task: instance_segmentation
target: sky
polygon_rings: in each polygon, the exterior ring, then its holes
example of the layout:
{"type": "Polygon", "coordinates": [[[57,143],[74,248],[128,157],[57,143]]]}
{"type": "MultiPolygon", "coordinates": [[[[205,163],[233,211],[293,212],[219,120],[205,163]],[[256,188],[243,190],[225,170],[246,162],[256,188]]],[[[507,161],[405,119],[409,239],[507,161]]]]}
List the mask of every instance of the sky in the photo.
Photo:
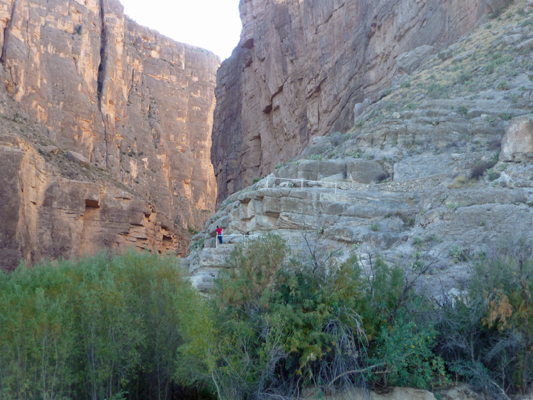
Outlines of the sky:
{"type": "Polygon", "coordinates": [[[242,27],[238,8],[239,0],[120,0],[123,5],[127,15],[141,25],[157,30],[162,34],[180,42],[204,48],[211,51],[220,56],[221,60],[228,58],[233,50],[238,44],[242,27]]]}

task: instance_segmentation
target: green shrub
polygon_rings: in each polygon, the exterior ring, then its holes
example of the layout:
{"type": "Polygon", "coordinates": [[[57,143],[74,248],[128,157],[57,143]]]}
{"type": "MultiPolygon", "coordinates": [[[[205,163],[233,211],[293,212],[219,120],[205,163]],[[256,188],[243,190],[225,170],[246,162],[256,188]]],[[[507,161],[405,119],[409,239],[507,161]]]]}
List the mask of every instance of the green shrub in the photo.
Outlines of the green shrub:
{"type": "Polygon", "coordinates": [[[533,339],[531,327],[533,323],[533,269],[532,244],[523,239],[504,239],[493,257],[482,256],[476,261],[467,294],[462,297],[456,297],[442,303],[441,312],[438,317],[440,330],[438,350],[459,379],[466,380],[479,389],[500,396],[505,389],[507,396],[514,393],[525,393],[533,379],[533,360],[531,344],[533,339]]]}
{"type": "Polygon", "coordinates": [[[380,361],[385,363],[386,367],[382,376],[376,375],[372,378],[379,380],[381,385],[389,386],[403,386],[421,388],[429,390],[435,386],[442,385],[448,382],[444,361],[441,357],[435,355],[432,350],[435,344],[437,332],[432,324],[425,326],[416,323],[402,314],[397,319],[392,329],[382,328],[377,339],[376,362],[380,361]]]}
{"type": "Polygon", "coordinates": [[[501,174],[497,172],[493,171],[491,171],[490,173],[489,171],[488,178],[490,182],[494,181],[500,178],[501,176],[501,174]]]}
{"type": "Polygon", "coordinates": [[[453,56],[453,52],[451,51],[443,51],[438,54],[438,58],[443,61],[444,61],[452,57],[453,56]]]}
{"type": "Polygon", "coordinates": [[[468,108],[465,106],[460,106],[457,111],[462,114],[466,116],[468,113],[468,108]]]}
{"type": "Polygon", "coordinates": [[[262,392],[269,387],[283,395],[298,389],[298,382],[302,379],[304,384],[318,381],[329,382],[338,377],[326,365],[358,369],[361,352],[357,352],[364,340],[360,319],[353,309],[357,301],[357,289],[360,285],[359,270],[352,265],[345,264],[340,267],[330,263],[328,271],[321,264],[313,270],[288,258],[288,248],[280,237],[269,235],[245,247],[236,248],[230,257],[227,273],[222,273],[217,283],[213,303],[216,313],[215,324],[219,337],[215,346],[215,361],[209,369],[206,362],[204,379],[215,381],[221,398],[236,398],[262,392]]]}
{"type": "Polygon", "coordinates": [[[461,262],[465,262],[469,260],[469,250],[466,249],[461,247],[456,246],[452,246],[449,251],[449,257],[456,263],[461,262]]]}
{"type": "Polygon", "coordinates": [[[419,247],[423,245],[424,244],[424,240],[419,237],[415,237],[414,239],[413,237],[413,245],[417,247],[419,247]]]}
{"type": "Polygon", "coordinates": [[[472,79],[472,75],[466,72],[462,72],[458,77],[457,79],[457,83],[462,84],[466,83],[467,82],[472,79]]]}
{"type": "Polygon", "coordinates": [[[189,251],[198,250],[199,250],[203,249],[205,244],[205,240],[204,238],[200,238],[200,239],[191,242],[188,248],[189,251]]]}
{"type": "Polygon", "coordinates": [[[433,83],[429,86],[427,94],[430,98],[434,99],[447,98],[447,89],[439,84],[435,83],[433,83]]]}
{"type": "Polygon", "coordinates": [[[422,339],[432,328],[414,321],[409,307],[417,297],[412,290],[412,281],[406,280],[403,271],[397,267],[390,267],[379,259],[371,265],[371,277],[364,276],[356,257],[352,256],[343,265],[333,262],[328,252],[320,253],[320,244],[306,241],[309,245],[309,255],[291,256],[284,241],[276,236],[268,235],[243,247],[236,248],[228,260],[227,268],[221,273],[212,296],[211,311],[184,311],[186,315],[193,313],[210,316],[212,323],[205,321],[190,332],[181,356],[189,375],[188,383],[195,379],[214,382],[220,398],[257,398],[266,391],[277,397],[289,397],[308,385],[320,387],[334,386],[335,390],[372,383],[381,384],[385,375],[388,382],[429,387],[441,381],[439,360],[431,352],[432,341],[425,339],[415,356],[410,348],[407,352],[396,352],[391,359],[388,355],[390,348],[403,346],[410,338],[422,339]],[[393,372],[383,375],[382,365],[394,362],[393,372]]]}
{"type": "Polygon", "coordinates": [[[154,398],[167,398],[168,388],[172,383],[177,363],[175,353],[180,343],[178,310],[181,306],[177,296],[184,298],[194,294],[189,284],[185,283],[176,259],[154,255],[130,253],[119,257],[109,258],[103,255],[83,259],[78,262],[60,261],[57,265],[43,264],[32,269],[21,266],[9,276],[0,275],[0,399],[120,399],[129,391],[131,399],[154,398]]]}
{"type": "Polygon", "coordinates": [[[382,93],[382,97],[386,97],[390,95],[392,92],[392,88],[389,88],[385,89],[382,93]]]}
{"type": "Polygon", "coordinates": [[[486,66],[483,71],[483,75],[490,75],[495,72],[494,71],[496,66],[496,63],[494,62],[492,62],[486,66]]]}
{"type": "Polygon", "coordinates": [[[497,89],[500,90],[505,91],[503,90],[508,90],[510,89],[510,85],[508,81],[504,80],[497,85],[497,89]]]}
{"type": "Polygon", "coordinates": [[[507,121],[511,119],[512,117],[513,116],[509,113],[504,113],[500,115],[500,118],[505,121],[507,121]]]}
{"type": "Polygon", "coordinates": [[[490,161],[481,161],[476,163],[472,168],[470,172],[470,178],[479,180],[484,174],[487,170],[493,167],[496,163],[496,161],[492,160],[488,160],[490,161]]]}

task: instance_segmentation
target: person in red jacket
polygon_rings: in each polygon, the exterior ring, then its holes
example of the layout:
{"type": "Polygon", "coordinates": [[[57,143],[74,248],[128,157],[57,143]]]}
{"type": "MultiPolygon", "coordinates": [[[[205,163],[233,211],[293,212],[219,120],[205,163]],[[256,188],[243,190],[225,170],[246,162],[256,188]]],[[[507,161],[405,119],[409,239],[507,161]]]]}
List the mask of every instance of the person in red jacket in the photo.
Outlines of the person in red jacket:
{"type": "Polygon", "coordinates": [[[217,225],[216,231],[218,239],[220,244],[223,244],[223,229],[218,226],[217,225]]]}

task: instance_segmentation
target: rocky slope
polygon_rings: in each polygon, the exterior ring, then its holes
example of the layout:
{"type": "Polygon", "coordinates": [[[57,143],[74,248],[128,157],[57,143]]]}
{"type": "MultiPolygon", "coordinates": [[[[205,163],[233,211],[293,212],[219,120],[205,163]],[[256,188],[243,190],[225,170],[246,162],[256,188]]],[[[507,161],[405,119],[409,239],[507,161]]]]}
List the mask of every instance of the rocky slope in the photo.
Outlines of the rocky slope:
{"type": "Polygon", "coordinates": [[[496,252],[500,246],[513,246],[514,241],[533,237],[533,2],[519,1],[442,52],[432,49],[415,49],[402,57],[403,62],[418,62],[418,67],[401,77],[399,83],[380,95],[380,101],[366,100],[356,105],[351,129],[345,134],[336,133],[315,139],[294,161],[278,165],[274,173],[246,189],[228,197],[206,226],[206,230],[195,237],[192,247],[196,249],[186,261],[194,283],[201,289],[208,289],[235,244],[271,232],[282,235],[296,252],[328,257],[332,254],[341,261],[355,251],[368,268],[379,254],[388,262],[405,267],[408,274],[424,273],[421,279],[434,294],[461,289],[477,256],[496,252]],[[215,225],[225,228],[225,246],[215,246],[215,225]]]}
{"type": "Polygon", "coordinates": [[[1,195],[10,202],[4,202],[0,232],[3,268],[12,268],[17,257],[37,262],[41,257],[75,256],[94,249],[121,247],[124,242],[162,251],[170,249],[184,255],[188,241],[184,232],[202,226],[214,209],[216,186],[210,158],[212,115],[215,103],[214,90],[219,57],[202,49],[175,42],[128,19],[119,0],[55,0],[44,2],[36,0],[0,0],[0,64],[0,112],[3,116],[2,167],[7,186],[1,195]],[[75,162],[65,160],[65,154],[74,154],[87,174],[73,173],[75,162]],[[20,129],[12,129],[13,119],[20,129]],[[131,233],[140,229],[148,233],[131,233]]]}
{"type": "Polygon", "coordinates": [[[315,1],[243,0],[240,5],[243,28],[240,45],[235,49],[231,58],[223,63],[218,75],[212,158],[218,185],[218,204],[233,193],[250,185],[253,179],[271,173],[275,165],[295,157],[309,144],[311,139],[335,131],[347,132],[353,117],[354,105],[367,97],[375,100],[380,90],[389,87],[418,66],[420,61],[400,62],[402,54],[424,45],[443,48],[451,44],[468,32],[489,13],[493,13],[510,2],[506,0],[432,0],[426,1],[404,0],[353,0],[315,1]]]}

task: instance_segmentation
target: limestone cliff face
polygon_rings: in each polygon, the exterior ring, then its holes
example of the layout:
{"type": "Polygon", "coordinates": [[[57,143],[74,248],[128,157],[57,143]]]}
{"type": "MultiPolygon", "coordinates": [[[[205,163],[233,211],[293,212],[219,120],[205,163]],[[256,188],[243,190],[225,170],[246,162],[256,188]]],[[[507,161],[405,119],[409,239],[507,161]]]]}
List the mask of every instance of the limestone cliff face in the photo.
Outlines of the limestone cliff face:
{"type": "Polygon", "coordinates": [[[246,188],[227,197],[207,223],[204,231],[193,237],[190,254],[182,265],[188,267],[192,283],[201,290],[210,290],[219,271],[231,267],[228,258],[236,247],[271,232],[280,236],[302,264],[314,269],[315,263],[344,262],[354,254],[370,277],[375,271],[373,262],[378,258],[403,269],[406,279],[416,279],[419,288],[435,296],[456,295],[465,289],[480,258],[495,259],[533,240],[533,78],[530,70],[533,59],[533,0],[519,0],[500,12],[500,16],[479,26],[439,53],[429,46],[421,46],[397,58],[405,73],[402,84],[395,84],[376,100],[357,104],[352,128],[344,134],[335,133],[315,138],[294,161],[282,164],[271,174],[246,188]],[[217,226],[224,229],[223,244],[217,243],[217,226]]]}
{"type": "Polygon", "coordinates": [[[288,160],[299,154],[309,143],[311,138],[324,135],[333,131],[345,131],[352,126],[354,105],[368,97],[377,97],[379,91],[392,84],[399,71],[396,61],[401,54],[423,45],[442,47],[450,44],[474,27],[483,16],[505,5],[508,0],[301,0],[297,1],[277,0],[242,0],[240,6],[243,29],[240,43],[229,60],[222,64],[218,76],[212,158],[217,179],[219,203],[232,193],[252,184],[253,178],[269,174],[278,162],[288,160]]]}
{"type": "MultiPolygon", "coordinates": [[[[140,203],[126,207],[128,216],[121,223],[144,218],[143,215],[164,215],[166,229],[173,232],[179,227],[201,227],[214,209],[216,184],[209,156],[214,105],[215,75],[219,65],[219,57],[205,50],[175,42],[128,19],[119,0],[0,0],[0,63],[0,114],[23,117],[27,125],[38,125],[48,140],[62,151],[71,150],[90,160],[90,168],[101,168],[126,187],[140,203]],[[147,206],[153,209],[145,213],[147,206]]],[[[32,165],[44,175],[37,178],[44,186],[42,191],[59,196],[73,189],[84,200],[61,209],[76,208],[75,214],[80,218],[85,215],[85,198],[124,198],[101,183],[94,186],[50,178],[49,169],[13,160],[21,172],[24,165],[32,165]]],[[[73,222],[70,249],[65,254],[85,251],[80,229],[91,230],[87,235],[95,235],[97,230],[105,231],[106,227],[78,228],[73,222]]],[[[172,248],[186,247],[186,241],[172,233],[172,248]]],[[[15,247],[28,249],[34,245],[23,244],[18,237],[15,247]]],[[[97,209],[104,213],[105,205],[97,209]]],[[[113,243],[118,239],[106,238],[113,243]]],[[[26,150],[23,159],[29,158],[26,150]]]]}

